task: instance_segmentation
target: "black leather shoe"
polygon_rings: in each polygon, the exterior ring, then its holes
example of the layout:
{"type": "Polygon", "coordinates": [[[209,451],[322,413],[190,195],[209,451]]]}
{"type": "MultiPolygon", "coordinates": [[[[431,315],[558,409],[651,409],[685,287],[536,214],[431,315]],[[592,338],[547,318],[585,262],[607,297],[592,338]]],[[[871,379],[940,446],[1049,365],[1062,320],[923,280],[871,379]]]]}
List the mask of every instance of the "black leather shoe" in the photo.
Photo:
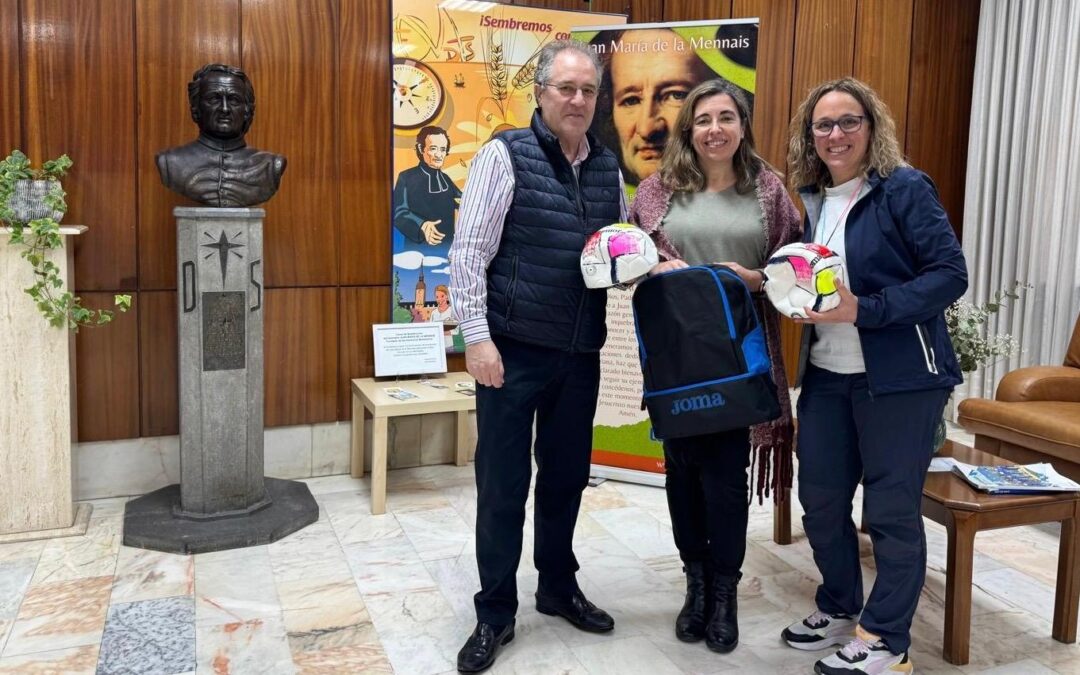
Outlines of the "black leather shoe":
{"type": "Polygon", "coordinates": [[[495,661],[499,648],[513,640],[514,636],[515,622],[511,621],[507,626],[498,626],[482,622],[478,623],[475,629],[458,654],[457,659],[457,671],[465,673],[475,673],[483,671],[490,667],[495,661]]]}
{"type": "Polygon", "coordinates": [[[598,608],[584,597],[580,590],[576,590],[568,599],[559,599],[543,595],[539,592],[536,593],[536,608],[540,613],[563,617],[576,627],[585,631],[599,633],[611,631],[614,627],[614,620],[609,614],[598,608]]]}
{"type": "Polygon", "coordinates": [[[687,579],[687,588],[684,604],[676,619],[675,626],[675,634],[678,639],[685,642],[698,642],[705,637],[707,623],[710,616],[709,587],[708,582],[707,565],[703,562],[688,562],[683,566],[687,579]]]}
{"type": "Polygon", "coordinates": [[[737,620],[737,585],[741,577],[741,573],[735,576],[716,576],[713,580],[711,592],[713,605],[705,634],[706,644],[709,649],[721,653],[729,653],[738,645],[739,632],[737,620]]]}

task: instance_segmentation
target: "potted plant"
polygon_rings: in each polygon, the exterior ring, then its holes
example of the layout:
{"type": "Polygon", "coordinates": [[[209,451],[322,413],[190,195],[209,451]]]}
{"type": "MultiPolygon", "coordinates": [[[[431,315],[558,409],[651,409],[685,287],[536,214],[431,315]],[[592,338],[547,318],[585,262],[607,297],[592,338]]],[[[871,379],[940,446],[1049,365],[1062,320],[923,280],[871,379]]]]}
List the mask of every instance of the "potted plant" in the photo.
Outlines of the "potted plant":
{"type": "Polygon", "coordinates": [[[1007,299],[1019,299],[1019,291],[1028,286],[1016,281],[1012,287],[998,291],[991,300],[982,305],[974,305],[962,299],[956,301],[945,311],[946,325],[962,373],[974,372],[980,367],[1010,356],[1019,351],[1019,344],[1015,337],[1009,334],[985,335],[983,327],[990,316],[998,312],[1004,305],[1007,299]]]}
{"type": "MultiPolygon", "coordinates": [[[[945,310],[946,327],[961,371],[965,374],[1019,352],[1020,348],[1018,340],[1009,333],[986,335],[984,327],[990,316],[1000,311],[1008,300],[1018,300],[1020,291],[1028,286],[1018,281],[1010,287],[997,291],[991,300],[981,305],[975,305],[961,298],[945,310]]],[[[935,449],[939,450],[945,442],[946,426],[943,418],[935,435],[935,449]]]]}
{"type": "MultiPolygon", "coordinates": [[[[45,162],[40,169],[34,169],[26,155],[19,150],[15,150],[0,163],[0,222],[11,229],[9,245],[24,247],[20,255],[33,267],[35,283],[25,290],[49,323],[57,327],[67,327],[76,332],[83,326],[106,324],[113,319],[114,313],[108,310],[93,310],[83,307],[81,299],[66,288],[58,267],[48,259],[48,251],[63,248],[63,239],[59,231],[59,223],[67,209],[64,192],[60,180],[73,164],[67,155],[45,162]]],[[[121,313],[130,308],[131,295],[117,294],[113,300],[121,313]]]]}

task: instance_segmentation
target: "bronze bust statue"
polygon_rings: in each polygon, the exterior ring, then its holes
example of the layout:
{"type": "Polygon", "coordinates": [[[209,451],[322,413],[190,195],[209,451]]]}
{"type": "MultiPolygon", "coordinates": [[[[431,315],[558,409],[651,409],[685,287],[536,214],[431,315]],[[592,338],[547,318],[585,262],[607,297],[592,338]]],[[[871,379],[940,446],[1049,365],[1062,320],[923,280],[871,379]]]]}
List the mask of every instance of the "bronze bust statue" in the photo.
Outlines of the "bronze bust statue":
{"type": "Polygon", "coordinates": [[[188,96],[192,118],[201,130],[198,138],[190,143],[158,152],[156,162],[162,182],[168,188],[204,205],[215,207],[247,207],[265,202],[275,194],[286,166],[286,157],[248,147],[243,139],[253,120],[255,107],[254,91],[248,78],[240,68],[215,63],[206,65],[195,72],[188,86],[188,96]]]}

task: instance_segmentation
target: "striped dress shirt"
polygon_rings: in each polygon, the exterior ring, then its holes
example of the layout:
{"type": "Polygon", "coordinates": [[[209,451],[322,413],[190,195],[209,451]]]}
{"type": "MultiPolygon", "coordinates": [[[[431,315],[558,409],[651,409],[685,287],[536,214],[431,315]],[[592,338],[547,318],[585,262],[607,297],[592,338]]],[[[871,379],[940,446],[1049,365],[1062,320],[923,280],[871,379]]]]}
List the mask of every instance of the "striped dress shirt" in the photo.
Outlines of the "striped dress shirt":
{"type": "MultiPolygon", "coordinates": [[[[515,182],[511,157],[505,144],[500,142],[487,142],[474,157],[461,201],[455,235],[450,252],[450,287],[454,313],[466,344],[472,344],[491,339],[486,317],[487,305],[486,270],[499,249],[506,216],[513,199],[515,182]]],[[[591,150],[588,140],[583,138],[572,166],[576,174],[591,150]]],[[[623,178],[620,173],[620,219],[627,220],[628,209],[623,178]]]]}

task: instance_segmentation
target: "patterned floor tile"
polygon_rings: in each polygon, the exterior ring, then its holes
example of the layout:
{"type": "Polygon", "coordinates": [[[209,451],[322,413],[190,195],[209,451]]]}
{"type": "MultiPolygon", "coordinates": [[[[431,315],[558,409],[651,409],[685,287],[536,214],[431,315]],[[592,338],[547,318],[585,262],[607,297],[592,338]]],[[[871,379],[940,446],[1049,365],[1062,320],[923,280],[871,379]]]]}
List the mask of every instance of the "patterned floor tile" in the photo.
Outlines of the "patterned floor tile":
{"type": "Polygon", "coordinates": [[[133,675],[137,673],[168,675],[190,671],[195,668],[195,619],[194,600],[190,595],[114,605],[110,608],[102,641],[97,671],[99,675],[133,675]]]}

